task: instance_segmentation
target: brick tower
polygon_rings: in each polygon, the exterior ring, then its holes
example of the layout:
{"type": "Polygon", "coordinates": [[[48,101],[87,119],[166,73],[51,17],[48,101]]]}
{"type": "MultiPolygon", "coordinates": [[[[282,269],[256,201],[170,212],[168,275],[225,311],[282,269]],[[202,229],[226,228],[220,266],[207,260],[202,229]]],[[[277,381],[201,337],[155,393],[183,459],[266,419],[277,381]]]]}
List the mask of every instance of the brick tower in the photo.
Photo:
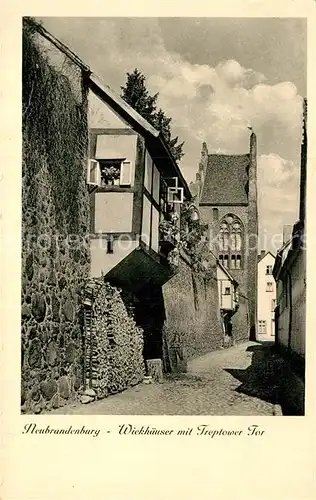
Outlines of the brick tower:
{"type": "Polygon", "coordinates": [[[249,153],[238,155],[208,154],[207,145],[203,142],[199,170],[196,176],[196,181],[192,186],[192,191],[196,194],[199,206],[201,221],[208,229],[210,248],[217,257],[218,261],[226,268],[239,284],[239,309],[232,318],[232,335],[234,342],[248,339],[256,340],[257,268],[258,234],[257,191],[257,146],[256,135],[252,132],[250,138],[250,146],[249,153]]]}

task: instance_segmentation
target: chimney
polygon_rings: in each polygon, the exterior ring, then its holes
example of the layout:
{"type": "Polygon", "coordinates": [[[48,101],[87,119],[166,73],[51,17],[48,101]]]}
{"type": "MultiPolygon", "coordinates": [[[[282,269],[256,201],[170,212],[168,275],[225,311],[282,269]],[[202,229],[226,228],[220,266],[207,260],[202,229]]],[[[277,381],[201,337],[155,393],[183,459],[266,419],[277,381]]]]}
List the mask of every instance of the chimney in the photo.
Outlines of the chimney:
{"type": "Polygon", "coordinates": [[[284,225],[283,228],[283,244],[284,244],[292,238],[292,229],[293,231],[292,225],[284,225]]]}
{"type": "Polygon", "coordinates": [[[265,250],[261,250],[260,258],[261,257],[262,258],[266,253],[266,251],[265,250]]]}

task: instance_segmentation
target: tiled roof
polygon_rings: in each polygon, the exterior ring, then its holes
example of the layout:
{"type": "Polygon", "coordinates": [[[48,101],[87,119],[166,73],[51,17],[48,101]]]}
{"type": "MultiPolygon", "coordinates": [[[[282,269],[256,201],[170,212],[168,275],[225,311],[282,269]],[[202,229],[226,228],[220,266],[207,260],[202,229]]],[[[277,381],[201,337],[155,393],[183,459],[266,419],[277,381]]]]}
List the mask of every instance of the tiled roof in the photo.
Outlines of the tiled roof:
{"type": "Polygon", "coordinates": [[[266,256],[270,254],[274,259],[276,258],[274,254],[271,253],[273,252],[268,251],[263,254],[258,255],[258,258],[257,263],[261,262],[261,260],[263,260],[266,256]]]}
{"type": "Polygon", "coordinates": [[[248,182],[249,154],[237,155],[230,155],[212,154],[208,156],[208,161],[204,184],[200,203],[215,204],[233,204],[248,203],[248,194],[247,196],[248,182]]]}

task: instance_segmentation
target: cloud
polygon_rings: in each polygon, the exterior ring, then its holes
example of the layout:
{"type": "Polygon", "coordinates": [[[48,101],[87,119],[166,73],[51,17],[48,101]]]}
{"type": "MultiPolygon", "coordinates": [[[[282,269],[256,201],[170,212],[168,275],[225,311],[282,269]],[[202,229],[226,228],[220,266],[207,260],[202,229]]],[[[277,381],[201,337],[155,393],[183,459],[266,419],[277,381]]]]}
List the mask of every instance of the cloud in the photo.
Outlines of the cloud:
{"type": "Polygon", "coordinates": [[[258,203],[259,225],[259,235],[268,234],[270,237],[270,243],[269,248],[275,252],[278,248],[271,248],[271,237],[274,235],[282,234],[284,224],[292,224],[297,220],[298,216],[299,186],[299,168],[294,163],[283,158],[276,154],[272,153],[267,155],[261,155],[258,159],[258,203]]]}
{"type": "Polygon", "coordinates": [[[247,69],[241,66],[238,61],[232,60],[227,60],[219,63],[216,67],[216,71],[218,75],[221,79],[225,81],[231,86],[237,86],[245,88],[251,88],[255,85],[264,82],[267,78],[261,73],[256,72],[251,69],[247,69]]]}
{"type": "Polygon", "coordinates": [[[248,135],[247,125],[251,125],[257,133],[258,141],[263,152],[277,152],[284,156],[289,153],[292,157],[297,152],[301,123],[301,98],[297,93],[295,86],[289,82],[272,85],[258,82],[264,81],[263,75],[241,67],[237,61],[223,61],[215,68],[195,65],[189,65],[185,60],[176,64],[170,64],[170,70],[168,74],[162,75],[151,72],[148,83],[153,92],[159,92],[161,106],[169,112],[178,131],[182,131],[186,135],[200,142],[204,140],[215,150],[238,153],[244,152],[247,147],[248,135]],[[255,84],[248,89],[250,80],[255,84]],[[261,131],[263,136],[264,141],[260,140],[261,131]]]}
{"type": "Polygon", "coordinates": [[[292,82],[282,82],[271,86],[262,73],[244,67],[236,60],[220,60],[214,68],[206,64],[191,64],[180,54],[166,50],[160,28],[158,19],[152,18],[88,19],[72,18],[71,22],[67,19],[44,18],[44,23],[67,43],[111,86],[119,92],[126,79],[126,71],[132,71],[136,67],[147,76],[147,84],[151,92],[160,92],[159,105],[172,117],[174,133],[186,140],[185,149],[189,158],[183,160],[183,167],[192,179],[194,175],[193,154],[197,165],[201,141],[205,140],[211,149],[239,153],[248,149],[248,124],[252,125],[257,134],[260,154],[276,153],[285,158],[293,159],[297,153],[300,137],[301,98],[292,82]]]}

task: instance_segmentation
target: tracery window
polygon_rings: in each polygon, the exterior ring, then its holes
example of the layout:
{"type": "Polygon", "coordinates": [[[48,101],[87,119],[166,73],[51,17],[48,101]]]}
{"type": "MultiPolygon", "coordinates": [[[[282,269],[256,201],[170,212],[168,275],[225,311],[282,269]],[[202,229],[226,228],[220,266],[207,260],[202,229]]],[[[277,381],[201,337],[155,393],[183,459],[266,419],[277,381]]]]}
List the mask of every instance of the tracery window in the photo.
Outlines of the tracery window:
{"type": "Polygon", "coordinates": [[[242,269],[243,236],[243,229],[242,224],[239,218],[232,214],[228,214],[221,220],[218,238],[219,260],[224,267],[231,269],[242,269]]]}

